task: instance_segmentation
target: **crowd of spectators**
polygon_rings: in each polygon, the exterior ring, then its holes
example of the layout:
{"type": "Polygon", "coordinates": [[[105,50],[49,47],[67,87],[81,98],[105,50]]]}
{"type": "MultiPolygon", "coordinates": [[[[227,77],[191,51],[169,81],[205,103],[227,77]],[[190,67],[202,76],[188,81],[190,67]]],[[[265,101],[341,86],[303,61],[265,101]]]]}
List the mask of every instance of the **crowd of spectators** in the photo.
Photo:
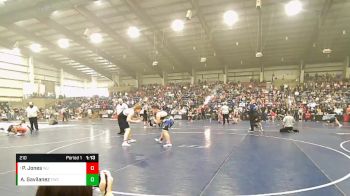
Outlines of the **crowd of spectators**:
{"type": "Polygon", "coordinates": [[[127,105],[131,106],[138,102],[145,103],[150,106],[157,105],[179,119],[189,119],[193,120],[198,119],[221,119],[221,107],[226,103],[230,111],[230,119],[236,122],[240,119],[244,120],[248,118],[248,105],[253,101],[257,103],[264,120],[269,120],[282,119],[288,110],[296,119],[311,120],[321,120],[323,115],[333,113],[338,115],[349,114],[350,93],[349,89],[350,85],[350,81],[337,81],[333,79],[321,77],[309,78],[305,83],[292,86],[286,85],[274,86],[270,83],[246,82],[248,83],[230,82],[226,84],[222,82],[203,82],[193,85],[188,83],[174,84],[168,84],[164,86],[158,84],[144,85],[139,88],[124,92],[114,93],[110,98],[101,98],[97,97],[89,98],[81,98],[67,99],[62,103],[63,107],[71,108],[75,111],[80,112],[80,117],[88,117],[95,113],[101,116],[110,117],[114,112],[116,103],[118,98],[122,98],[127,105]]]}
{"type": "MultiPolygon", "coordinates": [[[[47,118],[58,117],[64,113],[69,118],[93,118],[104,117],[109,118],[113,117],[118,99],[122,98],[125,103],[131,107],[136,103],[147,103],[147,106],[156,105],[165,110],[178,119],[188,119],[192,120],[201,119],[221,119],[221,107],[225,104],[229,107],[230,115],[230,120],[236,122],[240,120],[244,120],[248,118],[248,105],[253,101],[256,103],[262,115],[262,120],[280,120],[289,110],[296,120],[321,120],[323,115],[328,114],[336,114],[340,116],[350,114],[350,82],[343,80],[339,81],[332,77],[315,75],[315,77],[306,77],[306,81],[302,84],[274,86],[273,84],[264,82],[262,83],[252,81],[244,83],[238,82],[230,82],[226,84],[222,82],[202,82],[192,85],[188,83],[174,84],[168,84],[164,86],[158,84],[144,85],[137,89],[134,89],[127,92],[120,92],[114,93],[109,97],[73,98],[59,99],[54,106],[47,108],[40,108],[39,118],[47,118]]],[[[0,108],[0,113],[10,119],[21,116],[22,109],[12,108],[0,108]]]]}

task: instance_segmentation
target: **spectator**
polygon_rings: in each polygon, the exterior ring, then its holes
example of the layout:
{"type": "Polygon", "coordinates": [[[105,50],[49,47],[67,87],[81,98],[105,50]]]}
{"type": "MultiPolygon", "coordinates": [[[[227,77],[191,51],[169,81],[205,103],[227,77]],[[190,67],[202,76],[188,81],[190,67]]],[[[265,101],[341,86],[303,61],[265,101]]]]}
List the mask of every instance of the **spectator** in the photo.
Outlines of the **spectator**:
{"type": "Polygon", "coordinates": [[[63,107],[61,110],[62,118],[62,122],[64,122],[65,118],[68,123],[68,115],[67,108],[63,107]]]}
{"type": "Polygon", "coordinates": [[[297,132],[299,131],[293,128],[295,121],[295,120],[293,116],[292,117],[289,111],[285,117],[284,116],[283,123],[283,128],[280,129],[280,132],[297,132]]]}
{"type": "Polygon", "coordinates": [[[311,120],[312,119],[312,115],[308,109],[305,114],[305,118],[304,116],[305,121],[311,120]]]}

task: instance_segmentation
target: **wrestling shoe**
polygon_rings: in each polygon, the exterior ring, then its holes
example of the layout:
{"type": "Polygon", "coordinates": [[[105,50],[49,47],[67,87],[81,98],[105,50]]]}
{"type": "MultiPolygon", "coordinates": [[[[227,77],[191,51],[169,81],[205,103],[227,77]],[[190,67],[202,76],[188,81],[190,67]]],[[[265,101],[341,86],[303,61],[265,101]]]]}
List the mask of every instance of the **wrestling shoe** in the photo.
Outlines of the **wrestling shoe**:
{"type": "Polygon", "coordinates": [[[161,140],[158,138],[154,138],[154,140],[158,143],[162,144],[162,140],[161,140]]]}
{"type": "Polygon", "coordinates": [[[172,144],[168,143],[168,144],[163,145],[163,147],[172,147],[172,144]]]}
{"type": "Polygon", "coordinates": [[[132,146],[127,142],[125,140],[122,144],[122,147],[127,147],[132,146]]]}

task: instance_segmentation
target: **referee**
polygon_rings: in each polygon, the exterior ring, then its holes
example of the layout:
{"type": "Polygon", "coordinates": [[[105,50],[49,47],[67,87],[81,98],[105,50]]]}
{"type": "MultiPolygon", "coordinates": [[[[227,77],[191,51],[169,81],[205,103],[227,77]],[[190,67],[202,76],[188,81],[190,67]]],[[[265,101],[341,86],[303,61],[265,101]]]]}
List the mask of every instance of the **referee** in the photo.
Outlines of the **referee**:
{"type": "Polygon", "coordinates": [[[31,130],[32,131],[34,130],[34,126],[36,131],[39,131],[37,117],[39,111],[37,107],[33,105],[33,102],[29,102],[29,105],[26,110],[27,116],[30,122],[31,130]]]}
{"type": "Polygon", "coordinates": [[[229,124],[229,107],[228,107],[226,102],[224,102],[222,108],[221,106],[221,110],[223,117],[223,125],[225,125],[225,121],[227,120],[227,124],[229,124]]]}
{"type": "Polygon", "coordinates": [[[257,109],[257,105],[256,105],[254,100],[252,100],[250,105],[249,108],[249,115],[250,125],[251,129],[250,127],[250,132],[253,132],[254,130],[255,125],[256,123],[256,119],[258,116],[257,109]]]}
{"type": "Polygon", "coordinates": [[[118,104],[116,108],[116,110],[118,117],[118,124],[120,128],[120,132],[117,134],[124,135],[125,131],[125,130],[122,125],[121,127],[121,125],[120,122],[121,124],[120,114],[123,110],[128,109],[128,108],[127,104],[123,103],[123,101],[120,97],[118,100],[118,104]]]}

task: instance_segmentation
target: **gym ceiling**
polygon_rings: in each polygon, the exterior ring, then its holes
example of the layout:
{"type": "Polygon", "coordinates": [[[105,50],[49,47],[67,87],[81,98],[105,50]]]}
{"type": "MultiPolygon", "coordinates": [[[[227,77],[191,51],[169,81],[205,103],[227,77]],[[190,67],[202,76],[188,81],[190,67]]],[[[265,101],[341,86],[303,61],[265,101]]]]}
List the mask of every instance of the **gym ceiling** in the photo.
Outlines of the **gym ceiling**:
{"type": "Polygon", "coordinates": [[[162,75],[163,72],[190,72],[193,68],[197,70],[213,70],[222,69],[226,66],[234,68],[287,65],[323,63],[332,62],[343,62],[350,53],[350,0],[261,0],[259,5],[256,0],[0,0],[0,46],[19,51],[26,55],[32,55],[39,60],[54,66],[61,67],[69,72],[83,77],[94,76],[112,79],[113,75],[129,75],[135,77],[136,73],[162,75]],[[258,52],[262,52],[262,57],[256,58],[258,52]]]}

